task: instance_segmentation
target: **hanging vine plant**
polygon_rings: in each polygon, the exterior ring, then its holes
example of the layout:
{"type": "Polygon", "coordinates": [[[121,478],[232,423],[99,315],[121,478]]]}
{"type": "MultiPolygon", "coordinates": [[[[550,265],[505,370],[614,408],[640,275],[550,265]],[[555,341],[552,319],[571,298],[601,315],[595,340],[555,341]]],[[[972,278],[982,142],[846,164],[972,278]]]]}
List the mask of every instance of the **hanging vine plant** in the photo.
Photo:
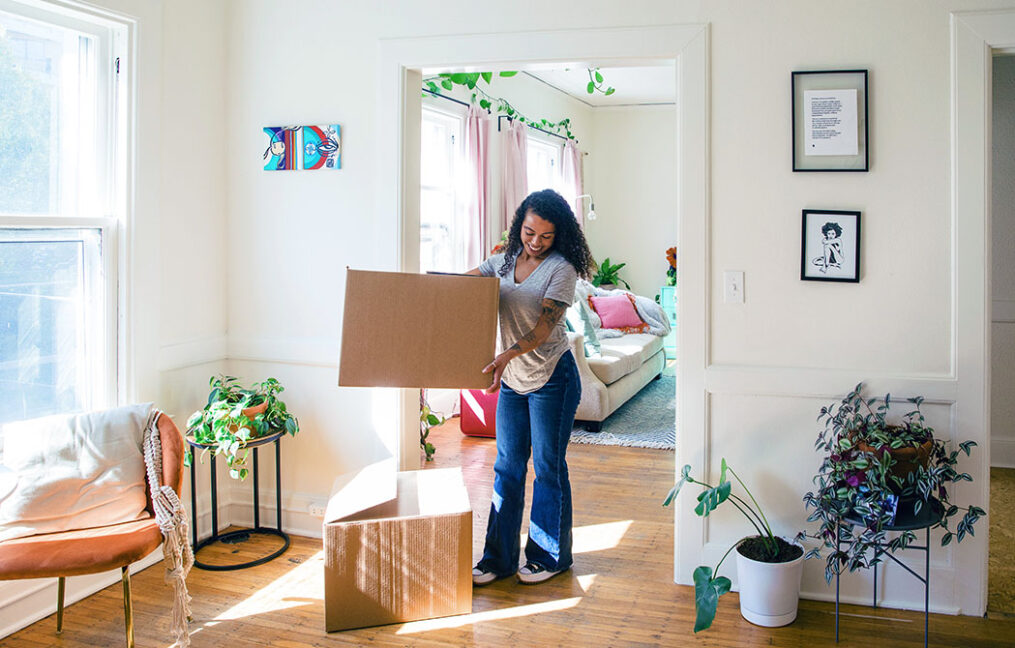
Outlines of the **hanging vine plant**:
{"type": "MultiPolygon", "coordinates": [[[[455,86],[464,87],[471,91],[471,103],[491,112],[495,112],[528,125],[565,137],[570,140],[577,141],[570,129],[570,119],[566,118],[555,122],[545,119],[537,119],[529,117],[522,113],[505,98],[492,95],[479,85],[482,80],[488,87],[492,82],[494,72],[474,72],[472,73],[443,73],[422,79],[423,89],[428,92],[439,95],[441,89],[452,91],[455,86]]],[[[587,89],[588,93],[601,92],[608,96],[616,91],[611,87],[603,88],[603,76],[597,68],[588,70],[590,79],[587,89]]],[[[496,75],[507,78],[517,75],[517,71],[501,71],[496,75]]]]}

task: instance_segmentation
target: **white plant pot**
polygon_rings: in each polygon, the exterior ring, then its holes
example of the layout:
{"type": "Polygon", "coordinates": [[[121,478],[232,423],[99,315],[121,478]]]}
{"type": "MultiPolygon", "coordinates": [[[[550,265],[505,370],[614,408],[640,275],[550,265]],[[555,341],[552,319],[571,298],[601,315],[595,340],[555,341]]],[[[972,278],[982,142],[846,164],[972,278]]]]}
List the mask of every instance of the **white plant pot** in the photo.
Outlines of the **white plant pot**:
{"type": "Polygon", "coordinates": [[[803,554],[793,561],[782,563],[766,563],[753,560],[742,555],[736,550],[737,568],[741,613],[744,618],[753,624],[766,627],[777,627],[787,625],[793,622],[797,615],[800,586],[803,568],[803,554]]]}

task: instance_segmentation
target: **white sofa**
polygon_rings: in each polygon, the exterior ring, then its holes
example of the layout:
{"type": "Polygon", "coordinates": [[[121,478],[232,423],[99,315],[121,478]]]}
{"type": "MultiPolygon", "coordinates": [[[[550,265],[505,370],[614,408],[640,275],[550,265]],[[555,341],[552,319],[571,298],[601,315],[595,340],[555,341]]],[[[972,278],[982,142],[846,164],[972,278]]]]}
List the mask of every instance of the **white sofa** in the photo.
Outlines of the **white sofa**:
{"type": "Polygon", "coordinates": [[[585,424],[586,430],[599,431],[604,420],[651,381],[660,377],[665,365],[665,357],[662,337],[648,333],[628,334],[618,337],[600,339],[601,355],[597,357],[586,357],[584,350],[584,337],[581,333],[569,332],[568,338],[579,369],[582,386],[582,393],[575,420],[585,424]]]}

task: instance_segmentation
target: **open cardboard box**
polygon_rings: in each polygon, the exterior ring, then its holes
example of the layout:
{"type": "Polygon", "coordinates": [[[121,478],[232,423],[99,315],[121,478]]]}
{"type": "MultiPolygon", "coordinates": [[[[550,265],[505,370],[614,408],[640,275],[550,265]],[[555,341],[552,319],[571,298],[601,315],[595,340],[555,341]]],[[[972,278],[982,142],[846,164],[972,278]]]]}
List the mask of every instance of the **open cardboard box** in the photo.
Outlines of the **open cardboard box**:
{"type": "Polygon", "coordinates": [[[460,468],[394,472],[392,459],[338,479],[328,504],[323,530],[325,561],[325,623],[327,632],[468,613],[472,611],[471,559],[472,555],[472,513],[460,468]]]}
{"type": "MultiPolygon", "coordinates": [[[[472,513],[460,468],[399,472],[393,457],[336,479],[323,524],[325,563],[325,630],[332,631],[411,621],[472,612],[472,513]]],[[[494,357],[500,283],[497,278],[456,275],[429,275],[348,270],[347,275],[339,381],[340,386],[428,388],[486,388],[492,379],[481,371],[494,357]]]]}

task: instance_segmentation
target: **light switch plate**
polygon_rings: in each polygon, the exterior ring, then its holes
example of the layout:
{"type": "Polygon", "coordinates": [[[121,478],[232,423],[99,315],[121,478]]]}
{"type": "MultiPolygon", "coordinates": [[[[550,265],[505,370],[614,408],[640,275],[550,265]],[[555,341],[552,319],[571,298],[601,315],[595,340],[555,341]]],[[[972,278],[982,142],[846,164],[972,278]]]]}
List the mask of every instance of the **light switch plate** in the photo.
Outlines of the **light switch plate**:
{"type": "Polygon", "coordinates": [[[744,303],[744,271],[724,271],[724,303],[744,303]]]}

